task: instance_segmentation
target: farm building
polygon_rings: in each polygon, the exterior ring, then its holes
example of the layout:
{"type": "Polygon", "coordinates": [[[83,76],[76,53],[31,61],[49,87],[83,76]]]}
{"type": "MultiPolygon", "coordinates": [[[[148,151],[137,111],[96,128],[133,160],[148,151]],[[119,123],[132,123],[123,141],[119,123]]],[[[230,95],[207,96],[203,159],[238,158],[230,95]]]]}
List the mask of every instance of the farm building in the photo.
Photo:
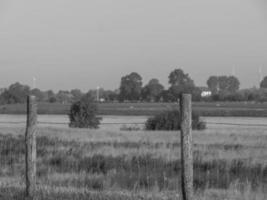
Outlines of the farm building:
{"type": "Polygon", "coordinates": [[[209,88],[205,87],[200,87],[201,93],[201,97],[204,97],[202,98],[206,97],[210,97],[212,94],[211,90],[209,88]]]}

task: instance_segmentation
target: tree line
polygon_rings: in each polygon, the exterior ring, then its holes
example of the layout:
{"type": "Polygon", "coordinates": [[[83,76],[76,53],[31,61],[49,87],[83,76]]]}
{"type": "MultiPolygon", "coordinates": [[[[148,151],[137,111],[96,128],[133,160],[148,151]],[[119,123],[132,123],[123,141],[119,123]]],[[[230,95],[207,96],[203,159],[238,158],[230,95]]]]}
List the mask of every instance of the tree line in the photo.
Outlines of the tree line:
{"type": "MultiPolygon", "coordinates": [[[[25,103],[28,95],[30,94],[36,96],[37,101],[39,102],[56,103],[67,104],[75,102],[81,99],[85,94],[89,94],[92,98],[96,99],[96,90],[89,90],[88,92],[84,93],[79,89],[65,90],[59,90],[57,93],[52,90],[43,91],[37,88],[32,89],[27,85],[22,84],[18,82],[12,84],[7,88],[2,89],[0,93],[0,105],[7,104],[25,103]]],[[[108,101],[116,101],[117,97],[118,96],[117,91],[105,90],[102,88],[98,90],[101,95],[101,99],[102,98],[108,101]]]]}
{"type": "Polygon", "coordinates": [[[176,102],[178,99],[181,93],[191,93],[194,101],[256,101],[260,102],[267,101],[267,76],[261,81],[260,88],[240,89],[240,82],[238,78],[234,76],[210,76],[207,81],[207,87],[199,87],[195,85],[194,80],[186,73],[181,69],[175,69],[169,74],[168,79],[169,87],[165,89],[158,79],[153,78],[144,86],[142,86],[142,77],[138,73],[134,72],[121,78],[120,90],[119,97],[119,101],[134,101],[157,102],[176,102]],[[210,95],[203,96],[203,91],[208,91],[210,95]]]}
{"type": "MultiPolygon", "coordinates": [[[[105,90],[101,87],[98,92],[100,99],[109,102],[113,102],[117,101],[122,102],[176,102],[181,93],[191,93],[194,101],[261,101],[259,102],[267,101],[267,76],[260,82],[260,88],[244,89],[240,90],[240,82],[236,76],[210,76],[207,81],[207,87],[204,88],[196,86],[193,79],[181,69],[175,69],[169,74],[168,79],[169,87],[165,88],[157,78],[150,79],[147,84],[143,85],[143,80],[140,74],[133,72],[122,77],[120,83],[119,89],[113,90],[105,90]],[[211,91],[210,95],[205,96],[201,95],[203,91],[211,91]]],[[[78,89],[66,90],[61,90],[56,93],[52,90],[42,91],[38,88],[30,89],[30,87],[17,82],[2,90],[0,97],[0,104],[4,104],[25,103],[27,95],[31,94],[36,96],[39,102],[60,103],[64,104],[78,101],[85,93],[78,89]]],[[[89,94],[92,98],[97,99],[97,91],[91,89],[85,94],[89,94]]]]}

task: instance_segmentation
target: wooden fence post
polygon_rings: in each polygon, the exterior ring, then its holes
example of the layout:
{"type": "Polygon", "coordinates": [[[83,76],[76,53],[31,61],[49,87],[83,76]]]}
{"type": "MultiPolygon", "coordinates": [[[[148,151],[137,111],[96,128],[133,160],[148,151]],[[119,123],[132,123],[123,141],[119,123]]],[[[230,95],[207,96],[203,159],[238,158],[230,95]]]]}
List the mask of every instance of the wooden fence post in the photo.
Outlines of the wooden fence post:
{"type": "Polygon", "coordinates": [[[193,160],[192,139],[192,110],[191,95],[189,94],[182,94],[180,100],[181,125],[181,164],[182,168],[181,172],[182,184],[182,192],[183,200],[193,200],[193,194],[194,196],[193,187],[193,160]]]}
{"type": "Polygon", "coordinates": [[[35,192],[36,186],[36,141],[37,121],[37,107],[36,100],[34,96],[28,96],[27,99],[27,124],[25,136],[26,152],[25,156],[26,166],[26,198],[30,199],[34,199],[35,192]]]}

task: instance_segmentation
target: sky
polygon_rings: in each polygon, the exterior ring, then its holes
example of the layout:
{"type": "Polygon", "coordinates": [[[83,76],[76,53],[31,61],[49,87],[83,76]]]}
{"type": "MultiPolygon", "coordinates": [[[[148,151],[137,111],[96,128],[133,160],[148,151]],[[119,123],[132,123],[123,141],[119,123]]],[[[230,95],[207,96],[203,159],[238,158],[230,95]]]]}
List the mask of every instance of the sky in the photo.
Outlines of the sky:
{"type": "Polygon", "coordinates": [[[167,88],[169,72],[177,68],[181,68],[193,78],[197,86],[205,86],[209,75],[236,75],[240,80],[242,88],[250,88],[259,84],[259,68],[261,67],[263,76],[267,75],[267,5],[266,0],[150,0],[11,0],[0,0],[0,87],[6,87],[17,81],[33,86],[33,77],[36,77],[36,86],[42,90],[51,89],[55,90],[79,88],[85,91],[99,86],[108,89],[115,89],[119,87],[121,77],[132,72],[138,72],[143,78],[144,85],[152,78],[158,78],[167,88]]]}

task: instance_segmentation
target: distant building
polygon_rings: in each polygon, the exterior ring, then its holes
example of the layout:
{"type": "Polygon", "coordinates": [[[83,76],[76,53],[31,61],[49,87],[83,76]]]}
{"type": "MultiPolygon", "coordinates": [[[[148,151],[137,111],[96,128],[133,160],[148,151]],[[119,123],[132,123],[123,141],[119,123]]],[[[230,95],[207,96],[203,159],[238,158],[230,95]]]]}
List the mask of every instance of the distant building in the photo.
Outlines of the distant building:
{"type": "Polygon", "coordinates": [[[212,96],[212,92],[209,88],[205,87],[201,87],[199,88],[201,91],[201,96],[202,98],[207,97],[208,97],[212,96]]]}
{"type": "Polygon", "coordinates": [[[210,91],[202,91],[201,93],[201,97],[210,97],[212,94],[212,92],[210,91]]]}

